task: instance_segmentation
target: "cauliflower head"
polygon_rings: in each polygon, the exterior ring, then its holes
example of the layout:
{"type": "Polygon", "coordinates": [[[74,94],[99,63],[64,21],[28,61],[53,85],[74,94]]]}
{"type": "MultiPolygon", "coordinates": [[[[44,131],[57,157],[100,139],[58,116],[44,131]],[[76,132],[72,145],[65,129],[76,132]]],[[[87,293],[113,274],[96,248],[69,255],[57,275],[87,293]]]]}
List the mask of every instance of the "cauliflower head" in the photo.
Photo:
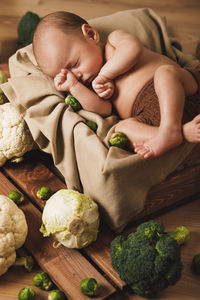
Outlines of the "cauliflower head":
{"type": "Polygon", "coordinates": [[[22,210],[10,199],[4,195],[0,195],[0,275],[4,274],[8,269],[16,260],[16,249],[20,248],[24,243],[27,236],[28,228],[25,216],[22,210]]]}
{"type": "Polygon", "coordinates": [[[0,105],[0,118],[1,122],[0,131],[0,167],[9,159],[16,157],[22,157],[25,153],[29,151],[33,148],[34,142],[30,132],[23,117],[17,110],[14,106],[9,103],[4,104],[0,105]]]}

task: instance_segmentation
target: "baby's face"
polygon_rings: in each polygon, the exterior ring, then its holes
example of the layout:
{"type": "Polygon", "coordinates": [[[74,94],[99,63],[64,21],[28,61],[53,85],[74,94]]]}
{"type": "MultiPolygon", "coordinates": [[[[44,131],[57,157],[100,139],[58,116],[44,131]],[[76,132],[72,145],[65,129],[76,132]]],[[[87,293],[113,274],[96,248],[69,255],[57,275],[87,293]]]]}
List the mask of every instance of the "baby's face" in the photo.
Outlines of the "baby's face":
{"type": "Polygon", "coordinates": [[[39,64],[43,72],[52,77],[59,73],[61,69],[66,68],[73,72],[78,79],[85,84],[89,84],[96,77],[100,70],[103,64],[103,52],[101,47],[99,43],[95,42],[93,38],[86,37],[80,32],[67,34],[57,29],[53,29],[47,33],[46,33],[44,38],[43,45],[44,45],[41,50],[41,58],[39,64]]]}

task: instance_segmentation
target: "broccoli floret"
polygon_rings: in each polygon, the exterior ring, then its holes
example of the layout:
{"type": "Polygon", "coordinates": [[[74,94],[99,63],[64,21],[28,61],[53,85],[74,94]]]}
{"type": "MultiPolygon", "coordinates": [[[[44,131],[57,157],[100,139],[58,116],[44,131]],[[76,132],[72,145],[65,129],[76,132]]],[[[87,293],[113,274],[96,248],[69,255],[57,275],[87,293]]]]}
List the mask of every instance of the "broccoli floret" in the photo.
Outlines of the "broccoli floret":
{"type": "Polygon", "coordinates": [[[40,20],[40,17],[36,14],[32,12],[28,11],[21,19],[18,26],[18,37],[23,46],[26,46],[32,43],[33,39],[34,32],[40,20]]]}
{"type": "Polygon", "coordinates": [[[109,140],[109,145],[112,146],[122,148],[126,148],[127,146],[128,141],[127,137],[122,133],[120,132],[116,132],[112,134],[109,140]]]}
{"type": "Polygon", "coordinates": [[[181,245],[190,239],[190,232],[187,227],[183,226],[179,226],[181,227],[177,227],[176,229],[169,233],[167,233],[177,241],[179,245],[181,245]]]}
{"type": "Polygon", "coordinates": [[[39,273],[38,273],[34,276],[33,280],[33,284],[43,290],[46,290],[47,291],[52,289],[53,285],[53,283],[47,273],[43,272],[39,273]]]}
{"type": "Polygon", "coordinates": [[[30,255],[29,254],[24,247],[20,247],[22,248],[17,249],[16,254],[17,252],[17,257],[13,265],[14,266],[24,266],[27,271],[30,272],[31,272],[35,264],[35,262],[34,258],[30,255]]]}
{"type": "MultiPolygon", "coordinates": [[[[164,227],[162,223],[151,220],[142,224],[138,227],[136,232],[129,234],[126,240],[123,236],[118,236],[112,241],[110,249],[111,251],[111,261],[114,268],[119,274],[120,278],[128,284],[133,290],[137,294],[143,297],[153,297],[160,291],[168,286],[176,283],[180,279],[182,267],[181,258],[180,246],[173,236],[164,231],[164,227]]],[[[185,239],[187,240],[188,236],[186,233],[185,239]]]]}

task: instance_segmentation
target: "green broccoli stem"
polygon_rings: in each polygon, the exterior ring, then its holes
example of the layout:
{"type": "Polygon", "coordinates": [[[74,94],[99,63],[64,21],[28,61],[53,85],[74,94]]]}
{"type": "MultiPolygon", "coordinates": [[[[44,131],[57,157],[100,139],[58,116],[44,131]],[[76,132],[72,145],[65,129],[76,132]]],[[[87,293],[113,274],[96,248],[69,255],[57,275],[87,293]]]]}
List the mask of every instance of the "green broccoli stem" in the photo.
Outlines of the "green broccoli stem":
{"type": "Polygon", "coordinates": [[[173,231],[168,233],[168,235],[172,237],[176,240],[179,245],[181,245],[187,242],[190,238],[190,232],[188,228],[184,226],[179,226],[181,227],[178,227],[174,230],[173,231]]]}

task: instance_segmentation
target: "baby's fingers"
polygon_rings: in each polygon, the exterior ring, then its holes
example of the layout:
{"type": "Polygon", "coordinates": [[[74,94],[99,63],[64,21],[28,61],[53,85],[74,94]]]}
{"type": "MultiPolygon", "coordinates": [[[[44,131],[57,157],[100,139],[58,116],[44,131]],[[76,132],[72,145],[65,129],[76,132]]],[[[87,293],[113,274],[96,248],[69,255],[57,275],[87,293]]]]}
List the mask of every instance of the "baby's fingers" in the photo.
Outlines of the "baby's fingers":
{"type": "Polygon", "coordinates": [[[107,89],[106,91],[99,93],[98,92],[99,97],[105,99],[109,99],[110,98],[112,94],[112,90],[111,89],[107,89]]]}

